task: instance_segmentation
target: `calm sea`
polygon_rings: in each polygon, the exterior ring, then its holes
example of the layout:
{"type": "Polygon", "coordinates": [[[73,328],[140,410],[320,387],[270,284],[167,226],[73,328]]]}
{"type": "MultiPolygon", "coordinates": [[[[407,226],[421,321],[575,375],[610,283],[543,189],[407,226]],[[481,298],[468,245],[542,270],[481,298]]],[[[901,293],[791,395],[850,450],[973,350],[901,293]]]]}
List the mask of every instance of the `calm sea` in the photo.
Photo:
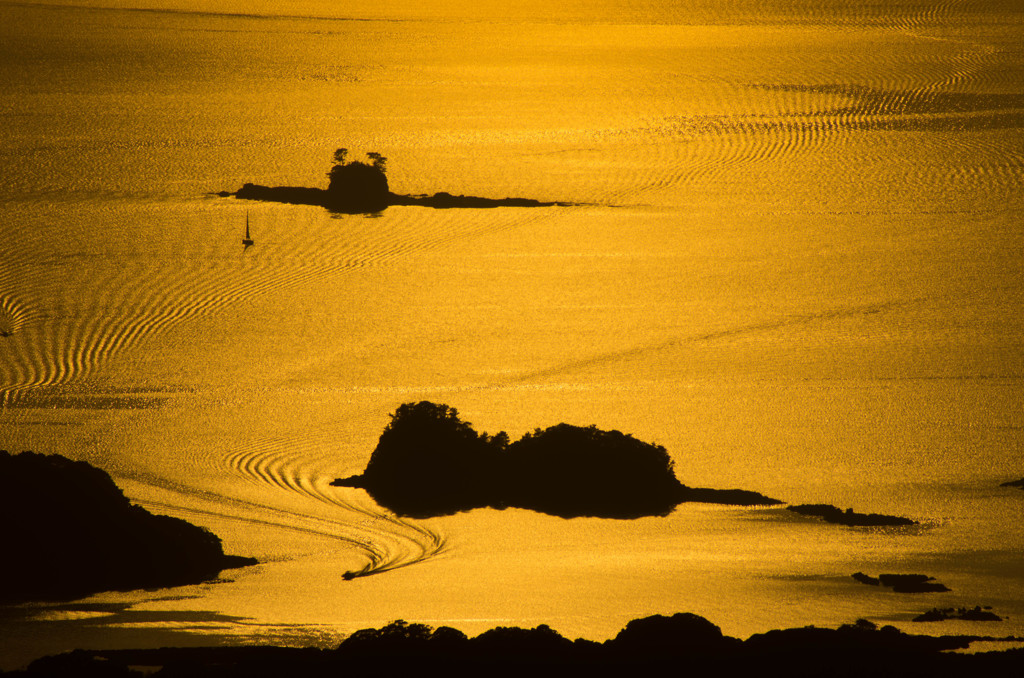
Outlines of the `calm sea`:
{"type": "Polygon", "coordinates": [[[161,591],[105,594],[71,604],[31,605],[0,610],[0,668],[63,649],[229,643],[332,644],[349,632],[401,618],[475,633],[494,626],[547,624],[567,636],[604,640],[636,616],[690,610],[741,636],[782,626],[835,625],[862,618],[925,633],[1024,634],[1024,493],[998,484],[1024,476],[1024,131],[1024,9],[1018,0],[809,2],[804,0],[521,2],[496,10],[481,2],[190,2],[186,0],[95,0],[62,4],[0,3],[0,332],[0,448],[62,454],[107,469],[135,503],[212,528],[230,551],[263,561],[208,584],[161,591]],[[450,404],[479,430],[513,435],[562,422],[620,430],[667,447],[684,484],[752,489],[788,501],[906,515],[922,522],[911,530],[845,528],[801,519],[785,511],[685,504],[666,519],[569,521],[512,509],[409,522],[381,510],[360,491],[327,486],[331,479],[361,471],[395,406],[423,399],[450,404]],[[337,147],[385,154],[392,191],[564,200],[572,208],[465,210],[392,207],[377,216],[334,216],[318,208],[237,201],[212,195],[245,184],[323,186],[337,147]],[[911,596],[867,587],[849,578],[853,572],[928,573],[952,592],[911,596]],[[930,608],[990,605],[1004,623],[913,624],[909,619],[930,608]],[[377,574],[344,582],[343,572],[368,566],[377,574]],[[240,244],[248,216],[256,246],[240,244]]]}

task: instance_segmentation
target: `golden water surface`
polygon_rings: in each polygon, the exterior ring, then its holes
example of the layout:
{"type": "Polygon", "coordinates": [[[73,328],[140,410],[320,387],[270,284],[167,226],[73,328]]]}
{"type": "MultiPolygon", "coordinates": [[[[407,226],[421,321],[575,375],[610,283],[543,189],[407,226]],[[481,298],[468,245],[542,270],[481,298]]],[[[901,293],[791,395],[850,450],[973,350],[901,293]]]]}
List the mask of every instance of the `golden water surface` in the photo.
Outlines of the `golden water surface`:
{"type": "Polygon", "coordinates": [[[186,0],[91,0],[64,4],[0,2],[0,403],[0,448],[62,454],[104,468],[136,503],[213,529],[229,552],[258,557],[260,566],[223,573],[223,581],[162,591],[101,594],[77,603],[32,605],[0,611],[0,668],[61,649],[255,642],[329,645],[354,630],[399,618],[478,632],[494,626],[548,624],[568,637],[608,638],[635,616],[683,611],[704,615],[733,636],[804,624],[835,625],[863,617],[916,632],[1024,634],[1023,493],[998,484],[1024,476],[1024,272],[1024,6],[1011,0],[803,2],[799,0],[534,2],[190,2],[186,0]],[[667,518],[566,520],[519,510],[482,510],[416,522],[383,511],[360,490],[329,487],[331,479],[360,472],[395,407],[418,399],[451,404],[478,430],[519,435],[561,422],[617,429],[668,448],[682,483],[706,487],[742,487],[788,501],[910,516],[922,524],[910,530],[853,529],[801,519],[781,509],[684,504],[667,518]],[[564,201],[565,207],[443,210],[393,206],[376,215],[334,215],[315,207],[239,201],[214,195],[244,184],[323,186],[337,147],[387,155],[391,190],[564,201]],[[848,576],[855,572],[927,572],[953,589],[924,599],[863,587],[848,576]],[[929,608],[989,605],[1008,621],[980,630],[966,621],[924,629],[909,620],[929,608]],[[247,214],[256,245],[240,245],[247,214]],[[373,575],[342,580],[353,568],[373,575]]]}

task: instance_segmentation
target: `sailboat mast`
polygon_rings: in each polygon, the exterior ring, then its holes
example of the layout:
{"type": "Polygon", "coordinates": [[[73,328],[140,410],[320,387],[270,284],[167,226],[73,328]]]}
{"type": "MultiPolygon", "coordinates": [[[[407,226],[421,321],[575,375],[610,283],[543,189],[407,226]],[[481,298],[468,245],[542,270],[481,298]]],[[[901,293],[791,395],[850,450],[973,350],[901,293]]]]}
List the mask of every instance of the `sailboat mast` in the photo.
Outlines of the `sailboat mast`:
{"type": "Polygon", "coordinates": [[[251,238],[250,231],[250,219],[248,211],[246,217],[246,230],[244,239],[242,241],[243,245],[247,248],[255,243],[251,238]]]}

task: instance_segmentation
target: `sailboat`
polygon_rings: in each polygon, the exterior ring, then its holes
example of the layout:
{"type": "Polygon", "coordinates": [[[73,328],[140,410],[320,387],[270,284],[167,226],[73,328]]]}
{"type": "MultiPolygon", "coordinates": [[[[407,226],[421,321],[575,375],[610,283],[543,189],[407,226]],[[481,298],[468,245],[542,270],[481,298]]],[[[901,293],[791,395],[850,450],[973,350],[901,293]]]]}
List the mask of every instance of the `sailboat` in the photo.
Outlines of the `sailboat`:
{"type": "Polygon", "coordinates": [[[245,248],[254,245],[254,241],[250,235],[249,215],[247,212],[246,219],[246,229],[245,236],[242,241],[245,248]]]}

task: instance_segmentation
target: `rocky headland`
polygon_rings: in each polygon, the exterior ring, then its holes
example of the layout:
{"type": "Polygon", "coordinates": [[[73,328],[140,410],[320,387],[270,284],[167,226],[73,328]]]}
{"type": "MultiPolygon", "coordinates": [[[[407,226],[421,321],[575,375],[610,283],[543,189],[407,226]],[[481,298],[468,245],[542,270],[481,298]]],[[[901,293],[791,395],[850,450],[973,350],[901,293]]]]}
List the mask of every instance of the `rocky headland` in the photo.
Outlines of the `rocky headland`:
{"type": "Polygon", "coordinates": [[[2,517],[4,557],[0,558],[0,604],[37,600],[69,600],[101,591],[167,587],[199,583],[216,578],[222,570],[256,564],[255,559],[225,555],[219,538],[205,529],[176,518],[152,514],[141,507],[131,504],[107,473],[84,462],[73,461],[58,455],[44,455],[27,452],[15,455],[0,450],[0,513],[2,517]]]}
{"type": "Polygon", "coordinates": [[[424,401],[400,406],[385,429],[362,474],[333,481],[333,485],[365,489],[380,505],[406,517],[428,517],[487,507],[499,509],[518,507],[568,518],[586,516],[624,519],[667,515],[681,502],[703,502],[742,505],[768,505],[782,503],[753,491],[690,488],[677,481],[671,459],[663,447],[646,443],[620,432],[562,424],[529,433],[513,443],[504,432],[493,436],[475,431],[453,408],[424,401]]]}
{"type": "Polygon", "coordinates": [[[508,197],[497,199],[437,192],[432,195],[404,195],[391,192],[386,175],[386,158],[377,153],[368,154],[369,162],[358,161],[346,162],[347,149],[339,149],[335,153],[335,164],[328,175],[330,180],[327,188],[283,186],[271,187],[246,182],[237,192],[221,191],[217,195],[242,199],[319,206],[337,213],[362,214],[379,212],[390,206],[404,205],[429,207],[437,209],[471,208],[568,206],[572,203],[538,201],[533,199],[508,197]]]}

